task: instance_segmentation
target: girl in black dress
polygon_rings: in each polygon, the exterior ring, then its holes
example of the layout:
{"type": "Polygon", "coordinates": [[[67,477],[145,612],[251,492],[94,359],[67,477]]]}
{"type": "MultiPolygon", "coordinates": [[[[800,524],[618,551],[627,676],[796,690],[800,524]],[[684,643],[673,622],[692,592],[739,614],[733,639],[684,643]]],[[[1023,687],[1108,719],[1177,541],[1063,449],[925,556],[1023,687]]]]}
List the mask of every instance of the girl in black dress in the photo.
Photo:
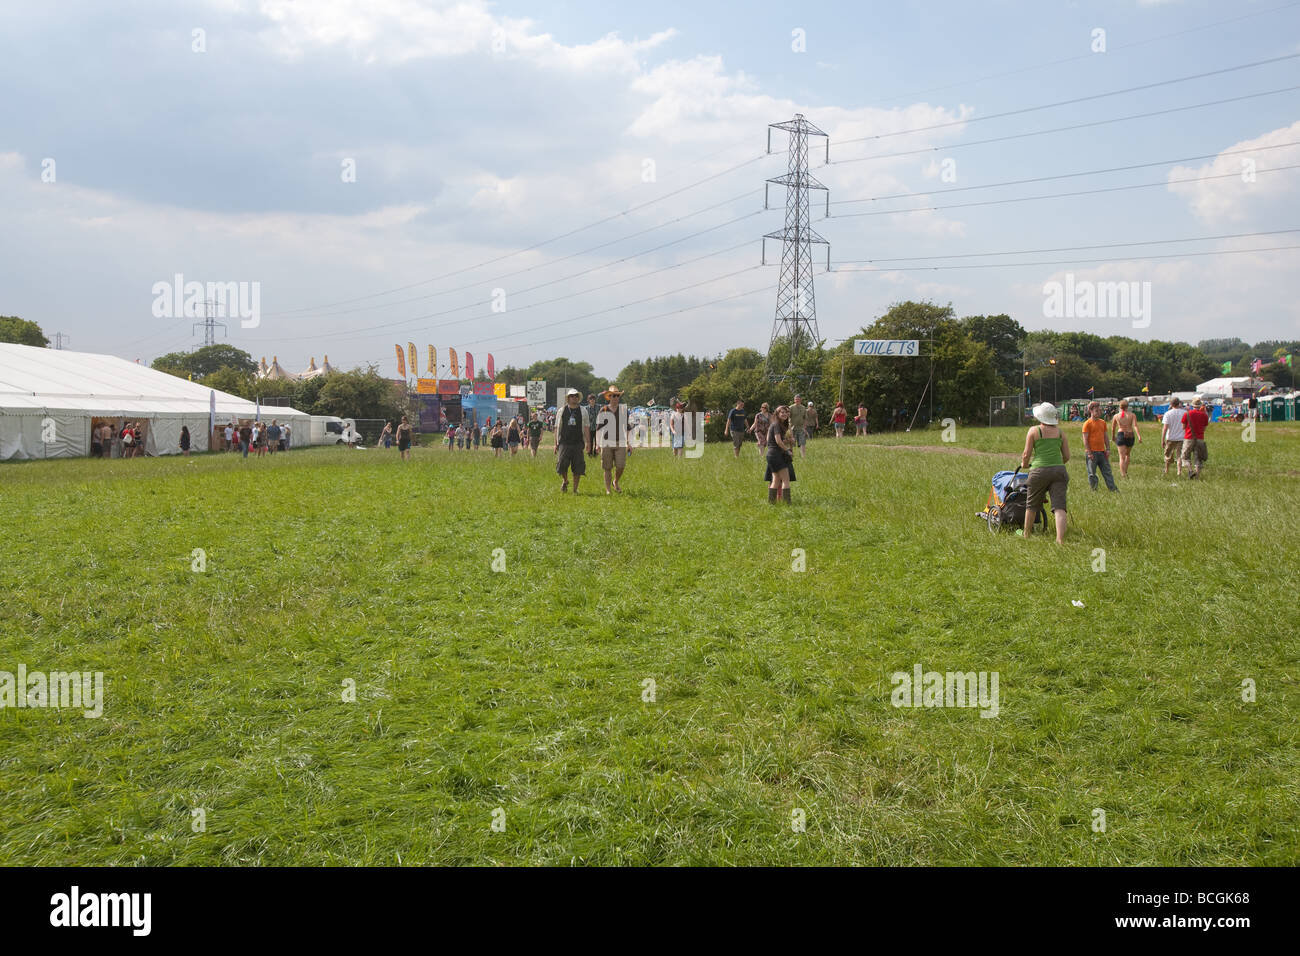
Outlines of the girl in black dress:
{"type": "Polygon", "coordinates": [[[790,429],[790,414],[788,406],[780,405],[776,410],[768,432],[765,480],[769,481],[769,503],[775,503],[779,495],[787,504],[791,504],[791,492],[790,485],[795,479],[792,453],[795,442],[794,436],[790,429]]]}
{"type": "Polygon", "coordinates": [[[180,437],[179,446],[182,451],[184,456],[188,457],[190,452],[191,437],[187,426],[183,426],[180,437]]]}

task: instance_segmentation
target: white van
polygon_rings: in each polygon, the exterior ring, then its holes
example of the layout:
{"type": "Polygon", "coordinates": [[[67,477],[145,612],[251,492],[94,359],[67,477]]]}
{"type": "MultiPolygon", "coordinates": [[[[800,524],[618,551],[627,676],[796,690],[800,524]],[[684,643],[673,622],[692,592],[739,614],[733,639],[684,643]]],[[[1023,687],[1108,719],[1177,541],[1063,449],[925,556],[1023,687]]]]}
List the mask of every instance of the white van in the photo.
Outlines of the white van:
{"type": "Polygon", "coordinates": [[[310,445],[344,444],[353,445],[360,443],[361,435],[356,429],[354,420],[349,418],[345,419],[334,416],[311,416],[310,429],[310,445]]]}

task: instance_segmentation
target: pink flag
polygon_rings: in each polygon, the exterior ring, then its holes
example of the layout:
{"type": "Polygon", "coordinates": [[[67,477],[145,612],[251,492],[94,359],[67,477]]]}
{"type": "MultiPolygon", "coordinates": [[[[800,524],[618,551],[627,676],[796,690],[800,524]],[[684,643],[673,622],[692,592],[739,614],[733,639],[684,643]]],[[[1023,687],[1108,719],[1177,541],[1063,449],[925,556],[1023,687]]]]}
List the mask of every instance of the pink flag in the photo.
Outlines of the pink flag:
{"type": "Polygon", "coordinates": [[[1262,362],[1259,358],[1255,358],[1251,366],[1252,370],[1252,374],[1258,374],[1262,366],[1262,362]]]}
{"type": "Polygon", "coordinates": [[[488,352],[487,363],[487,375],[489,379],[494,380],[495,376],[495,371],[494,360],[492,354],[488,352]]]}
{"type": "Polygon", "coordinates": [[[472,381],[474,377],[472,353],[466,351],[465,356],[465,376],[472,381]]]}

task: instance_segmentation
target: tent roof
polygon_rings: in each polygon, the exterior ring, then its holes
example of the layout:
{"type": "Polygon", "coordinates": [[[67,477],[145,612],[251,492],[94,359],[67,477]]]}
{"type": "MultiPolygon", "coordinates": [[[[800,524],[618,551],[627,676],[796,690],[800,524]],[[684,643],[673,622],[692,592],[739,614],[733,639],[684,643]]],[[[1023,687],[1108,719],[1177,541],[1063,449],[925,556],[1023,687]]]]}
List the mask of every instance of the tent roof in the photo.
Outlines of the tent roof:
{"type": "MultiPolygon", "coordinates": [[[[18,413],[49,409],[82,411],[93,414],[178,414],[207,415],[211,388],[115,356],[0,343],[0,410],[18,413]]],[[[254,402],[216,390],[217,416],[251,417],[257,409],[254,402]]],[[[304,414],[289,408],[276,408],[281,417],[304,414]]]]}

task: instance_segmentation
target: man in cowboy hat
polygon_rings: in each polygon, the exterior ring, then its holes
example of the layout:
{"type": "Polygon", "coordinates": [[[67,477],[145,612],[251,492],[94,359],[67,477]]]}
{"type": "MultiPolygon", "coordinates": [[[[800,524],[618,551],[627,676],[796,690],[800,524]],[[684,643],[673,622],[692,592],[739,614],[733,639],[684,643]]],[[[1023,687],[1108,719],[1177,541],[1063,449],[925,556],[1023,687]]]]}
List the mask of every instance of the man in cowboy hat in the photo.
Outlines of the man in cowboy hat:
{"type": "Polygon", "coordinates": [[[1180,456],[1180,466],[1186,463],[1189,479],[1198,478],[1208,457],[1208,452],[1205,440],[1205,431],[1210,421],[1208,413],[1204,409],[1204,401],[1198,397],[1192,402],[1192,408],[1183,415],[1184,438],[1180,456]]]}
{"type": "Polygon", "coordinates": [[[575,389],[568,389],[565,398],[565,403],[557,412],[555,426],[556,471],[562,478],[562,493],[568,490],[568,471],[572,471],[575,496],[578,491],[579,480],[585,473],[585,461],[583,453],[589,439],[590,431],[583,409],[580,404],[581,393],[575,389]]]}
{"type": "Polygon", "coordinates": [[[612,384],[604,393],[607,403],[598,412],[595,442],[601,454],[606,494],[622,491],[620,483],[626,464],[626,460],[630,450],[627,408],[621,405],[622,390],[612,384]]]}

